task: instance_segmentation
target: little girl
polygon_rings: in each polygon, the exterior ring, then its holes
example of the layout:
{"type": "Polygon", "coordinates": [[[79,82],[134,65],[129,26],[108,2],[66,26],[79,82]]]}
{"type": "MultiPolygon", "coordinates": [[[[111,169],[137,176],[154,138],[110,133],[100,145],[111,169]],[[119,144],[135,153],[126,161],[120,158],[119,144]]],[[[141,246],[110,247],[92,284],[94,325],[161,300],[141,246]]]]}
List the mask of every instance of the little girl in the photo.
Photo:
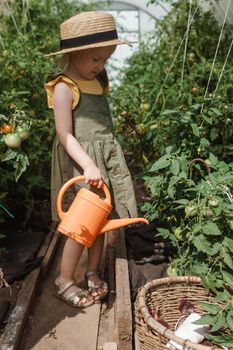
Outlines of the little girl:
{"type": "MultiPolygon", "coordinates": [[[[49,55],[62,54],[65,65],[63,72],[52,77],[46,85],[46,89],[49,107],[54,109],[56,132],[52,155],[51,197],[52,207],[52,220],[59,221],[56,210],[56,201],[58,193],[63,184],[76,175],[84,175],[85,179],[83,186],[91,185],[97,193],[105,181],[111,193],[113,205],[112,218],[130,217],[137,217],[137,209],[131,177],[120,146],[115,136],[107,100],[108,88],[108,78],[104,67],[107,61],[115,50],[117,45],[130,43],[118,38],[114,20],[111,14],[100,12],[84,12],[69,19],[61,24],[61,50],[49,55]]],[[[84,246],[71,239],[67,238],[63,251],[59,275],[55,281],[54,288],[55,296],[75,307],[86,307],[92,305],[95,301],[103,299],[108,293],[108,284],[101,279],[98,271],[104,243],[104,235],[100,235],[88,251],[88,263],[86,271],[87,290],[79,288],[74,281],[74,275],[76,267],[82,253],[84,246]]],[[[72,198],[72,192],[66,197],[66,203],[69,207],[72,198]]]]}

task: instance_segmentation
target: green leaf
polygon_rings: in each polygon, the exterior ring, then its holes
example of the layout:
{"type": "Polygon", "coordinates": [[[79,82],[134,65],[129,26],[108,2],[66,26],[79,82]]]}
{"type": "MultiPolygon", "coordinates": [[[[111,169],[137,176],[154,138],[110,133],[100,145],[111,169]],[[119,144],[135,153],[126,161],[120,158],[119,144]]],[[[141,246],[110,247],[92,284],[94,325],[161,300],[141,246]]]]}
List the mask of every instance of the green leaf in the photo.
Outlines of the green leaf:
{"type": "Polygon", "coordinates": [[[190,268],[190,273],[193,275],[198,275],[198,276],[202,275],[206,275],[208,272],[208,266],[203,262],[198,261],[198,263],[196,260],[195,264],[193,264],[190,268]]]}
{"type": "Polygon", "coordinates": [[[201,318],[193,322],[194,324],[201,325],[212,325],[214,322],[215,318],[213,316],[209,315],[204,315],[202,316],[201,317],[201,318]]]}
{"type": "Polygon", "coordinates": [[[202,227],[202,225],[200,224],[195,224],[192,228],[193,233],[195,234],[201,231],[202,227]]]}
{"type": "Polygon", "coordinates": [[[225,302],[229,301],[230,297],[231,299],[231,295],[227,290],[227,288],[226,290],[225,288],[223,292],[218,292],[214,299],[215,301],[220,302],[225,302]]]}
{"type": "Polygon", "coordinates": [[[147,202],[143,203],[143,205],[139,208],[144,212],[146,212],[150,210],[153,206],[151,203],[147,202]]]}
{"type": "Polygon", "coordinates": [[[212,118],[205,115],[203,115],[203,118],[208,124],[212,125],[212,118]]]}
{"type": "Polygon", "coordinates": [[[163,110],[161,113],[162,116],[167,116],[168,115],[177,113],[177,111],[176,110],[166,109],[167,110],[163,110]]]}
{"type": "Polygon", "coordinates": [[[194,135],[198,137],[200,136],[200,132],[198,127],[197,124],[193,123],[191,124],[192,130],[194,135]]]}
{"type": "Polygon", "coordinates": [[[227,266],[231,268],[233,272],[233,260],[231,256],[225,251],[224,253],[224,257],[223,260],[227,266]]]}
{"type": "Polygon", "coordinates": [[[227,334],[219,336],[216,336],[209,334],[205,336],[207,337],[206,338],[215,344],[227,347],[232,347],[233,345],[233,334],[227,334]]]}
{"type": "Polygon", "coordinates": [[[219,243],[217,242],[213,244],[212,249],[212,255],[215,255],[221,252],[222,248],[222,245],[219,243]]]}
{"type": "Polygon", "coordinates": [[[207,235],[213,235],[218,236],[216,235],[221,235],[221,232],[216,224],[212,222],[208,222],[207,224],[203,226],[202,231],[207,235]]]}
{"type": "Polygon", "coordinates": [[[233,331],[233,309],[232,309],[227,313],[226,317],[226,321],[230,329],[233,331]]]}
{"type": "Polygon", "coordinates": [[[229,284],[230,287],[233,288],[233,275],[230,273],[226,271],[222,271],[223,278],[226,283],[229,284]]]}
{"type": "Polygon", "coordinates": [[[151,172],[153,171],[157,171],[161,169],[163,169],[169,166],[171,162],[170,160],[166,160],[162,159],[164,160],[159,160],[155,162],[152,166],[149,171],[151,172]]]}
{"type": "Polygon", "coordinates": [[[205,253],[210,254],[211,254],[211,246],[209,241],[201,234],[201,235],[194,237],[193,242],[193,243],[198,250],[205,253]]]}
{"type": "Polygon", "coordinates": [[[16,183],[18,180],[22,174],[22,173],[26,171],[27,167],[29,164],[28,156],[24,153],[21,153],[17,155],[17,158],[14,164],[14,166],[16,169],[15,173],[15,177],[16,183]]]}
{"type": "Polygon", "coordinates": [[[166,154],[166,155],[170,155],[172,151],[173,147],[174,146],[169,146],[165,148],[166,154]]]}
{"type": "Polygon", "coordinates": [[[18,152],[17,152],[13,150],[9,149],[5,152],[4,156],[1,161],[3,162],[8,161],[17,157],[18,152]]]}
{"type": "Polygon", "coordinates": [[[209,274],[205,276],[201,276],[203,286],[208,293],[210,290],[215,292],[217,295],[218,291],[216,290],[223,287],[223,281],[219,279],[216,279],[214,275],[209,274]]]}
{"type": "Polygon", "coordinates": [[[225,323],[226,319],[224,314],[222,313],[218,314],[215,318],[215,322],[212,325],[212,329],[211,327],[210,332],[215,332],[223,327],[225,323]]]}
{"type": "Polygon", "coordinates": [[[169,183],[168,187],[172,187],[176,184],[177,184],[178,181],[179,183],[179,178],[176,176],[172,176],[169,182],[169,183]]]}
{"type": "Polygon", "coordinates": [[[233,239],[227,238],[229,237],[224,237],[224,239],[222,243],[226,250],[227,250],[231,253],[233,253],[233,239]]]}
{"type": "Polygon", "coordinates": [[[210,133],[210,137],[211,141],[213,141],[217,139],[219,135],[219,130],[216,128],[212,128],[210,133]]]}
{"type": "Polygon", "coordinates": [[[173,175],[177,176],[180,170],[180,165],[178,161],[177,160],[173,160],[170,167],[170,170],[173,175]]]}
{"type": "Polygon", "coordinates": [[[174,186],[171,187],[169,183],[169,187],[167,191],[168,196],[172,199],[173,199],[176,192],[176,190],[174,186]]]}
{"type": "Polygon", "coordinates": [[[163,238],[168,238],[170,235],[170,231],[167,229],[162,228],[158,228],[157,231],[159,232],[160,236],[165,237],[163,238]]]}
{"type": "Polygon", "coordinates": [[[174,201],[176,203],[185,205],[189,203],[189,200],[185,199],[182,199],[174,201]]]}
{"type": "Polygon", "coordinates": [[[218,314],[221,310],[221,309],[220,305],[216,304],[213,304],[204,302],[200,302],[201,307],[210,314],[214,315],[218,314]]]}
{"type": "Polygon", "coordinates": [[[222,112],[218,109],[214,107],[210,109],[213,113],[219,116],[223,115],[222,114],[222,112]]]}
{"type": "Polygon", "coordinates": [[[209,158],[210,161],[213,166],[216,166],[218,163],[218,158],[212,153],[210,153],[209,158]]]}

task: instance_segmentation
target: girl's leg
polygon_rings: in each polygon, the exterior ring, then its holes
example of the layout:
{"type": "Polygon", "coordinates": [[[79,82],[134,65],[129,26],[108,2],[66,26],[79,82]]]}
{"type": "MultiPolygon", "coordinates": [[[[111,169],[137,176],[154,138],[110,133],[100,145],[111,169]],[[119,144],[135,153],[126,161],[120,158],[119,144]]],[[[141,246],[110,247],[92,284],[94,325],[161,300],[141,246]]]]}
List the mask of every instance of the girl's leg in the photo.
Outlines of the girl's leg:
{"type": "MultiPolygon", "coordinates": [[[[84,248],[84,246],[69,238],[66,241],[63,251],[61,263],[60,268],[60,274],[57,278],[55,282],[55,284],[59,287],[60,287],[73,280],[76,267],[81,256],[84,248]]],[[[68,298],[71,294],[71,293],[75,293],[80,292],[80,288],[74,284],[75,285],[71,285],[67,290],[66,289],[62,295],[64,298],[68,298]]],[[[89,295],[89,297],[82,297],[81,300],[80,304],[86,305],[85,304],[92,299],[89,295]]]]}
{"type": "Polygon", "coordinates": [[[87,272],[92,271],[98,270],[103,250],[104,240],[104,233],[96,238],[93,244],[88,250],[88,263],[87,272]]]}
{"type": "Polygon", "coordinates": [[[73,240],[69,238],[65,241],[65,245],[63,251],[61,263],[60,268],[60,275],[58,278],[61,283],[67,282],[73,279],[76,267],[81,256],[84,248],[84,246],[73,240]]]}
{"type": "Polygon", "coordinates": [[[108,293],[108,287],[106,283],[101,280],[99,276],[99,272],[98,272],[104,244],[104,234],[103,234],[99,236],[98,236],[92,246],[88,250],[88,265],[86,273],[86,277],[88,286],[91,294],[95,300],[101,299],[107,295],[108,293]]]}

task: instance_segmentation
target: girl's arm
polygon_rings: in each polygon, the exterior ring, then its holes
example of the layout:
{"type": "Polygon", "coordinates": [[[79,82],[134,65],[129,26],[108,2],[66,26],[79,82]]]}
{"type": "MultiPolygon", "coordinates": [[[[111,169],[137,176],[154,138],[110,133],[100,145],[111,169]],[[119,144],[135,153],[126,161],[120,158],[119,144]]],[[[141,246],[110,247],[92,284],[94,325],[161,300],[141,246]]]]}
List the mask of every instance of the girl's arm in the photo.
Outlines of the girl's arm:
{"type": "Polygon", "coordinates": [[[86,180],[85,182],[100,188],[103,182],[103,177],[100,171],[94,162],[82,148],[78,141],[74,138],[72,131],[72,94],[68,86],[65,83],[61,82],[55,86],[54,95],[54,111],[56,131],[60,142],[63,146],[71,158],[83,169],[86,180]]]}

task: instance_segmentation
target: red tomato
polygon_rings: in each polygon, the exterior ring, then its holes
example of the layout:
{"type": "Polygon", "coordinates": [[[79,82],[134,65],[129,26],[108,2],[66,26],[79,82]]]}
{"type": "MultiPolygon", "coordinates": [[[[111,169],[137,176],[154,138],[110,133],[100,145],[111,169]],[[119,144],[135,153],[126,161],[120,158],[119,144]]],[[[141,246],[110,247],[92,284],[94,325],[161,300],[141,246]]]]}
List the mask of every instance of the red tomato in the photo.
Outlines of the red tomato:
{"type": "Polygon", "coordinates": [[[0,132],[1,132],[6,135],[7,134],[11,132],[12,130],[12,126],[9,124],[3,124],[0,128],[0,132]]]}

